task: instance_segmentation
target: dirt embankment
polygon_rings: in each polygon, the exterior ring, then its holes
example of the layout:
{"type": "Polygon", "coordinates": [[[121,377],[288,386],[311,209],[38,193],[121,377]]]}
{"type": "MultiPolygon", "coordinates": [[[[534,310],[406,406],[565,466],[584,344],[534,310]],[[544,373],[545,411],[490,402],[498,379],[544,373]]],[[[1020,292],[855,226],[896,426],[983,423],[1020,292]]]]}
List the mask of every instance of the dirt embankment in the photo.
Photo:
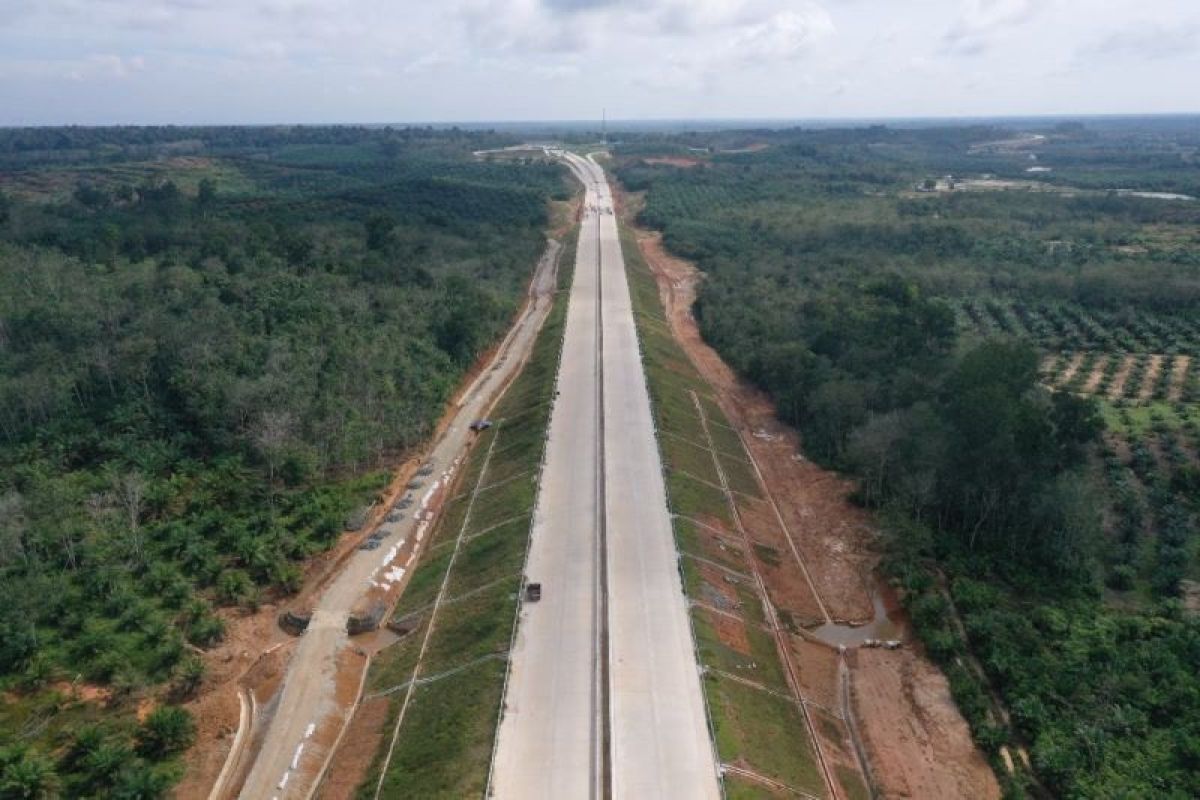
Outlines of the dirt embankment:
{"type": "Polygon", "coordinates": [[[197,724],[196,743],[187,755],[185,775],[175,790],[175,797],[186,800],[207,798],[223,767],[238,730],[240,709],[239,692],[247,688],[261,701],[275,692],[292,639],[276,625],[277,605],[264,605],[254,614],[227,618],[227,633],[221,645],[205,654],[206,674],[196,698],[187,704],[197,724]]]}
{"type": "MultiPolygon", "coordinates": [[[[798,435],[775,418],[773,406],[764,394],[740,379],[701,337],[691,309],[702,274],[691,265],[665,252],[659,234],[635,228],[639,247],[655,275],[673,333],[717,395],[722,411],[742,435],[807,565],[814,588],[833,619],[859,622],[871,619],[873,575],[878,559],[869,515],[848,502],[853,483],[802,458],[798,435]]],[[[859,650],[847,656],[850,701],[873,781],[881,796],[919,798],[948,797],[999,798],[1000,787],[984,756],[975,746],[966,723],[951,698],[945,677],[922,653],[918,645],[897,650],[859,650]]],[[[794,651],[806,696],[830,709],[836,707],[836,652],[823,645],[805,643],[794,651]]],[[[769,531],[765,514],[761,526],[752,511],[746,518],[748,530],[769,531]]],[[[638,205],[638,198],[621,196],[617,207],[628,211],[638,205]]],[[[807,586],[793,586],[797,597],[812,594],[807,586]]]]}

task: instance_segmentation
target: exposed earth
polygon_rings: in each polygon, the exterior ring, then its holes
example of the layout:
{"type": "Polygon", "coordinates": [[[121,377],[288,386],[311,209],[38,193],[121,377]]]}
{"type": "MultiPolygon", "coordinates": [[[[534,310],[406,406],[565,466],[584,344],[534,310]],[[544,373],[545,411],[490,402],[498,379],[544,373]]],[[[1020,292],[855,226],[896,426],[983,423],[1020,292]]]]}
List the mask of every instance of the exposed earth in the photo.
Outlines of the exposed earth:
{"type": "MultiPolygon", "coordinates": [[[[879,617],[874,596],[882,591],[874,572],[879,559],[870,515],[848,501],[854,483],[803,458],[798,434],[777,420],[769,397],[740,379],[703,340],[691,310],[702,275],[694,266],[665,252],[659,233],[635,229],[640,250],[654,273],[674,335],[716,393],[722,412],[739,430],[807,568],[807,576],[781,569],[769,591],[777,606],[798,610],[798,623],[815,629],[822,620],[821,604],[834,622],[862,624],[879,617]]],[[[850,648],[846,656],[853,729],[857,731],[872,781],[882,796],[908,798],[958,797],[1000,798],[1000,786],[951,697],[946,678],[910,636],[901,611],[889,602],[885,621],[899,631],[906,645],[896,650],[850,648]]],[[[805,640],[792,648],[807,701],[837,708],[837,651],[825,643],[805,640]]],[[[771,534],[769,503],[747,502],[741,513],[760,540],[771,534]]],[[[822,733],[823,747],[838,767],[854,762],[851,756],[822,733]]],[[[852,634],[856,631],[849,625],[834,626],[852,634]]]]}

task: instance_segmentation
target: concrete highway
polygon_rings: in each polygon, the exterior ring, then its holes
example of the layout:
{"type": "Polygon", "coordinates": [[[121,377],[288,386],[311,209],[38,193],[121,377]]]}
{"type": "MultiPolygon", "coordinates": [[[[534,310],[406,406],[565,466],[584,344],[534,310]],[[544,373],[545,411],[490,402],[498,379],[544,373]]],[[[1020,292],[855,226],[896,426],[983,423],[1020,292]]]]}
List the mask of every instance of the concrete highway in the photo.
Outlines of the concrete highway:
{"type": "MultiPolygon", "coordinates": [[[[290,660],[273,717],[265,721],[267,731],[238,796],[247,800],[261,800],[310,797],[327,762],[328,752],[317,745],[323,732],[336,732],[345,721],[346,708],[339,707],[335,699],[335,679],[339,654],[348,646],[346,619],[370,588],[418,554],[426,525],[415,520],[422,496],[431,493],[429,485],[416,492],[418,502],[402,521],[384,525],[389,534],[380,550],[356,551],[317,601],[311,621],[290,660]]],[[[500,392],[522,364],[552,304],[557,250],[552,244],[539,266],[530,287],[530,300],[492,360],[460,400],[454,420],[434,444],[427,460],[434,468],[429,480],[444,483],[453,471],[468,442],[470,422],[486,414],[500,392]]]]}
{"type": "Polygon", "coordinates": [[[499,732],[492,787],[497,798],[718,798],[719,784],[666,501],[666,494],[610,191],[600,166],[569,153],[562,155],[587,189],[559,381],[559,394],[552,415],[527,570],[529,579],[543,583],[542,601],[523,604],[511,662],[505,714],[499,732]]]}
{"type": "Polygon", "coordinates": [[[543,602],[524,604],[514,644],[506,700],[506,713],[499,731],[493,773],[496,798],[581,798],[597,796],[601,790],[603,718],[599,625],[600,465],[598,315],[599,288],[596,237],[598,219],[594,189],[588,186],[564,333],[563,354],[556,386],[558,394],[552,411],[526,569],[529,579],[543,583],[543,602]]]}

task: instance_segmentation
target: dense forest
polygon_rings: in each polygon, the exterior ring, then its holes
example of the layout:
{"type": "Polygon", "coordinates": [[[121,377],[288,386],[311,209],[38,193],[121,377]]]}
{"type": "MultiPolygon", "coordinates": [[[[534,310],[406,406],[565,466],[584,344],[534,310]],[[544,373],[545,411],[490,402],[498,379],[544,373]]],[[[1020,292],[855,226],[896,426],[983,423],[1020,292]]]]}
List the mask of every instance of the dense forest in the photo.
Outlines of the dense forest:
{"type": "Polygon", "coordinates": [[[329,547],[385,478],[389,459],[425,438],[462,374],[511,320],[544,242],[550,200],[566,198],[570,187],[557,166],[481,161],[472,151],[508,143],[493,135],[455,130],[308,128],[73,128],[0,131],[0,689],[0,797],[157,797],[165,792],[179,775],[176,755],[190,743],[193,724],[180,705],[204,680],[200,651],[222,640],[227,615],[300,587],[302,560],[329,547]],[[107,700],[107,712],[77,699],[89,691],[107,700]],[[138,722],[132,711],[148,702],[157,709],[138,722]]]}
{"type": "Polygon", "coordinates": [[[1145,125],[1057,124],[1032,133],[996,127],[761,131],[631,137],[617,149],[617,174],[628,190],[645,195],[640,221],[663,231],[665,245],[706,272],[695,310],[703,334],[736,369],[772,394],[782,418],[800,429],[808,456],[859,476],[858,501],[877,509],[887,536],[888,566],[932,655],[941,662],[978,741],[995,756],[1001,746],[1029,747],[1033,772],[1000,770],[1011,797],[1045,793],[1066,797],[1188,797],[1200,795],[1200,626],[1194,597],[1200,586],[1200,433],[1196,324],[1200,316],[1200,201],[1200,142],[1193,126],[1150,120],[1145,125]],[[966,652],[978,659],[1012,715],[1009,721],[990,716],[985,686],[963,663],[966,652]]]}

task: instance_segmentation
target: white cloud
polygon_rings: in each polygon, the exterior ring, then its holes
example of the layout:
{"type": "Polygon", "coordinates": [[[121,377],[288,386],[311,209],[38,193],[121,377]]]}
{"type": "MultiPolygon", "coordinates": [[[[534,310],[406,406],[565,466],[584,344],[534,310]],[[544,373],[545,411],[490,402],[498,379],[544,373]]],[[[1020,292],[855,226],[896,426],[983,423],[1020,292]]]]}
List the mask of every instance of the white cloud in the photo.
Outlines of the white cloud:
{"type": "Polygon", "coordinates": [[[1079,54],[1086,59],[1129,59],[1153,61],[1200,55],[1200,25],[1187,23],[1168,26],[1151,23],[1144,23],[1116,31],[1082,47],[1079,54]]]}
{"type": "Polygon", "coordinates": [[[833,34],[835,29],[831,18],[821,7],[811,6],[807,11],[793,10],[780,12],[763,22],[743,27],[731,40],[728,51],[735,59],[752,62],[793,60],[805,54],[813,44],[833,34]]]}
{"type": "Polygon", "coordinates": [[[1027,24],[1052,4],[1053,0],[967,0],[960,14],[943,36],[943,47],[946,52],[963,55],[977,55],[989,49],[1005,31],[1027,24]]]}
{"type": "Polygon", "coordinates": [[[1200,7],[1195,0],[842,0],[438,0],[433,3],[344,0],[0,0],[0,122],[209,121],[387,121],[449,119],[579,118],[607,105],[611,116],[849,116],[1151,110],[1200,111],[1200,96],[1184,78],[1200,50],[1200,7]]]}

